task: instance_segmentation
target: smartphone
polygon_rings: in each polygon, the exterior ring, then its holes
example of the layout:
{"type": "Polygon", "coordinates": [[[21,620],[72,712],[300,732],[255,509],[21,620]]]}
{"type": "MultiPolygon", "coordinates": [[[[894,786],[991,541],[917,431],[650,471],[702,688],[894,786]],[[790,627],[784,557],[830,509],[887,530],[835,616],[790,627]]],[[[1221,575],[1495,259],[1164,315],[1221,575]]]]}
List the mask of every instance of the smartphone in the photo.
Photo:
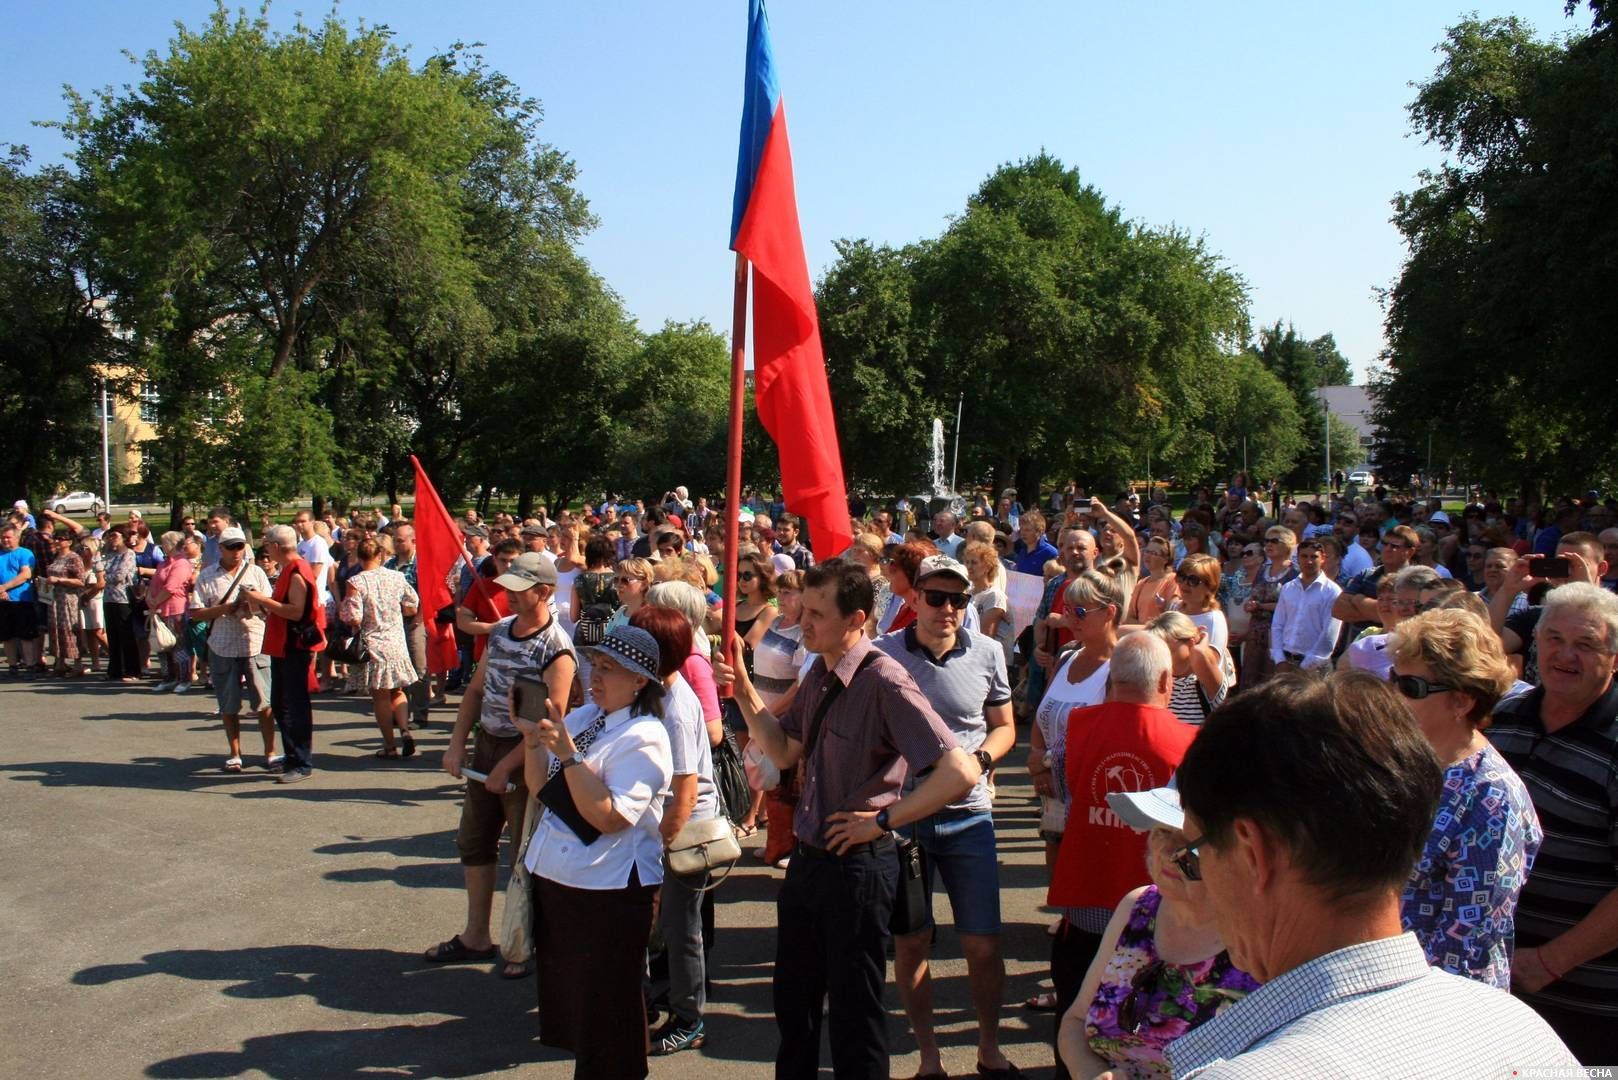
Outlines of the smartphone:
{"type": "Polygon", "coordinates": [[[536,724],[548,718],[547,704],[548,694],[547,684],[541,679],[532,676],[520,675],[514,679],[512,691],[515,713],[517,717],[536,724]]]}
{"type": "Polygon", "coordinates": [[[1538,556],[1531,560],[1531,572],[1535,577],[1549,579],[1562,579],[1568,577],[1570,573],[1570,560],[1565,556],[1538,556]]]}

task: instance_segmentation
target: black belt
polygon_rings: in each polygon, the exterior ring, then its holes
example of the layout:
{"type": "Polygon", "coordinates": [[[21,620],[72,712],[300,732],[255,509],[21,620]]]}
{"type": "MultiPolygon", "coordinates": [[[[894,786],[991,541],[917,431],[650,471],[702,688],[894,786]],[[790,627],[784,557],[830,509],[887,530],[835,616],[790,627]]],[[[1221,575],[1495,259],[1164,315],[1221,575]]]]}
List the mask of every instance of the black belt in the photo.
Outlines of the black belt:
{"type": "Polygon", "coordinates": [[[874,841],[853,845],[840,853],[799,841],[796,846],[795,854],[815,858],[835,860],[844,859],[858,855],[880,851],[894,843],[892,834],[886,834],[874,841]]]}

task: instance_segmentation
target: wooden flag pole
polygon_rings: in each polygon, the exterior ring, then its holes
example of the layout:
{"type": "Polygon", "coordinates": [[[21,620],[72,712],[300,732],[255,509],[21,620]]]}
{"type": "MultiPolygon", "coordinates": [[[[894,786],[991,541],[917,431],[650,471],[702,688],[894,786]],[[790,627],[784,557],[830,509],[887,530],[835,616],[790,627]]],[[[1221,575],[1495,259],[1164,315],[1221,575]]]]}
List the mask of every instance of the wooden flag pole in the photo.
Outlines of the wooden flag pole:
{"type": "Polygon", "coordinates": [[[735,635],[736,611],[738,601],[737,582],[739,519],[742,500],[742,472],[743,426],[745,410],[745,354],[748,300],[748,260],[738,252],[735,265],[730,404],[728,438],[727,481],[724,564],[723,569],[724,599],[721,640],[724,659],[728,662],[733,652],[731,642],[735,635]]]}

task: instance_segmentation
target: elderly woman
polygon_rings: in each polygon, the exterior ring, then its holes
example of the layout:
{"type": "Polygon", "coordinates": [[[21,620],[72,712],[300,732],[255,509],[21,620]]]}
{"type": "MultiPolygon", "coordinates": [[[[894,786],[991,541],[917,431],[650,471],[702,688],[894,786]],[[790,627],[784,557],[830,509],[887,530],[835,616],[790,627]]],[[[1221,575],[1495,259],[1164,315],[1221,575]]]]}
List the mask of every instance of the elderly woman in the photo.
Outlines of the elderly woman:
{"type": "Polygon", "coordinates": [[[355,553],[363,569],[349,578],[339,612],[344,622],[356,628],[368,656],[355,678],[371,695],[375,719],[384,743],[374,756],[386,759],[413,756],[417,748],[410,732],[405,690],[419,678],[410,658],[404,620],[416,614],[420,599],[401,572],[384,568],[382,548],[374,538],[364,537],[357,542],[355,553]],[[396,747],[395,728],[399,738],[396,747]]]}
{"type": "Polygon", "coordinates": [[[1340,666],[1367,671],[1380,678],[1388,678],[1392,667],[1392,658],[1388,650],[1390,634],[1405,620],[1435,604],[1433,595],[1440,582],[1438,575],[1429,567],[1410,564],[1395,574],[1385,575],[1378,583],[1377,608],[1381,629],[1369,629],[1348,646],[1340,666]]]}
{"type": "Polygon", "coordinates": [[[170,531],[162,533],[158,542],[164,561],[158,565],[148,583],[146,600],[149,619],[162,621],[174,636],[175,646],[162,652],[159,658],[163,681],[153,688],[158,692],[171,691],[182,694],[190,689],[192,659],[185,623],[185,614],[189,604],[189,591],[194,580],[196,567],[185,555],[183,547],[186,538],[181,532],[170,531]]]}
{"type": "Polygon", "coordinates": [[[1201,724],[1226,698],[1235,684],[1235,669],[1228,652],[1211,640],[1205,628],[1183,613],[1171,610],[1160,615],[1147,624],[1146,630],[1160,638],[1168,646],[1173,663],[1173,687],[1170,709],[1182,720],[1190,724],[1201,724]]]}
{"type": "Polygon", "coordinates": [[[137,645],[134,634],[133,599],[138,579],[138,570],[135,553],[127,546],[127,526],[116,526],[105,529],[102,539],[105,546],[97,565],[103,580],[103,610],[108,646],[107,680],[134,683],[141,668],[137,645]]]}
{"type": "Polygon", "coordinates": [[[100,670],[100,657],[108,651],[103,604],[104,578],[101,565],[102,540],[86,535],[79,538],[80,546],[78,550],[84,569],[85,586],[80,599],[82,651],[90,659],[89,670],[92,674],[100,670]]]}
{"type": "MultiPolygon", "coordinates": [[[[721,815],[708,732],[700,700],[680,672],[684,662],[692,653],[693,634],[690,621],[682,612],[655,605],[655,601],[633,615],[631,625],[649,633],[657,642],[659,653],[658,673],[666,694],[661,716],[670,742],[672,776],[662,812],[660,835],[667,850],[688,823],[711,820],[721,815]]],[[[666,952],[669,987],[669,1020],[651,1036],[653,1054],[662,1055],[703,1046],[705,1039],[703,1016],[705,1005],[705,930],[702,909],[710,893],[706,874],[687,879],[666,872],[658,906],[658,919],[666,952]]]]}
{"type": "Polygon", "coordinates": [[[1296,542],[1295,533],[1283,526],[1273,526],[1265,531],[1262,544],[1265,560],[1262,568],[1255,579],[1244,607],[1249,616],[1249,626],[1243,645],[1240,684],[1244,690],[1258,686],[1273,674],[1274,666],[1270,646],[1271,629],[1282,586],[1299,575],[1291,560],[1296,542]]]}
{"type": "Polygon", "coordinates": [[[1146,832],[1146,865],[1153,883],[1124,896],[1102,935],[1103,946],[1092,961],[1074,1003],[1062,1019],[1057,1039],[1061,1061],[1072,1076],[1086,1080],[1104,1074],[1120,1078],[1170,1077],[1166,1051],[1170,1042],[1229,1008],[1259,985],[1256,979],[1234,966],[1218,931],[1204,884],[1177,865],[1176,856],[1189,842],[1176,789],[1171,787],[1142,792],[1109,794],[1108,805],[1128,827],[1146,832]]]}
{"type": "Polygon", "coordinates": [[[54,534],[52,539],[53,557],[45,572],[46,583],[52,587],[51,609],[49,626],[54,660],[53,673],[58,676],[82,676],[84,668],[79,656],[77,639],[79,630],[81,593],[89,581],[84,562],[74,550],[74,538],[69,532],[54,534]]]}
{"type": "Polygon", "coordinates": [[[512,714],[525,745],[525,773],[529,790],[539,792],[545,808],[530,839],[524,863],[531,875],[541,1043],[576,1054],[575,1078],[641,1078],[647,1075],[648,1038],[642,988],[646,943],[652,926],[655,895],[664,879],[662,817],[674,773],[669,735],[662,719],[666,692],[659,676],[662,657],[655,637],[633,625],[613,628],[599,645],[592,647],[589,703],[563,717],[547,702],[548,718],[536,723],[512,714]]]}
{"type": "Polygon", "coordinates": [[[1544,835],[1524,783],[1483,735],[1493,708],[1515,680],[1498,639],[1476,615],[1461,610],[1437,610],[1420,613],[1401,622],[1391,637],[1392,680],[1445,769],[1441,800],[1432,832],[1404,890],[1401,910],[1403,927],[1420,939],[1430,964],[1509,991],[1515,907],[1544,835]]]}
{"type": "Polygon", "coordinates": [[[312,706],[310,696],[310,673],[314,655],[325,649],[326,612],[318,597],[313,567],[297,554],[297,532],[289,525],[275,525],[266,530],[262,552],[275,566],[272,593],[243,589],[240,595],[267,616],[262,651],[271,658],[271,710],[282,737],[284,763],[279,782],[289,784],[308,779],[312,774],[312,706]]]}

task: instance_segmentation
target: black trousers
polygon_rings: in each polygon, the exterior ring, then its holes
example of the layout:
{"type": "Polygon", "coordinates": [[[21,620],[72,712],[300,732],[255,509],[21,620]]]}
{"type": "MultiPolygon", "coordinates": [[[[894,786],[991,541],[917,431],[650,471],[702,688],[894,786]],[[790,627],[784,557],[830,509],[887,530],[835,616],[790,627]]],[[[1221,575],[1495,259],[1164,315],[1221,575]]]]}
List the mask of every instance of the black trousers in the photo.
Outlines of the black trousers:
{"type": "Polygon", "coordinates": [[[840,1080],[888,1080],[889,1060],[883,992],[886,974],[885,944],[898,880],[898,862],[894,841],[888,836],[840,857],[800,843],[794,853],[778,898],[778,933],[773,988],[780,1042],[774,1075],[781,1080],[817,1077],[823,1008],[830,1021],[830,1041],[834,1074],[840,1080]]]}
{"type": "Polygon", "coordinates": [[[313,653],[288,646],[285,657],[271,657],[271,710],[282,737],[286,771],[312,767],[312,706],[308,683],[313,653]]]}
{"type": "Polygon", "coordinates": [[[1057,935],[1052,938],[1051,949],[1052,975],[1057,1002],[1051,1039],[1056,1064],[1054,1076],[1059,1080],[1071,1080],[1071,1075],[1061,1060],[1057,1040],[1062,1018],[1075,1000],[1089,966],[1101,945],[1102,936],[1077,929],[1064,920],[1057,935]]]}
{"type": "Polygon", "coordinates": [[[133,629],[130,604],[103,600],[103,622],[108,642],[108,661],[107,678],[114,679],[139,676],[140,672],[140,663],[133,629]]]}

